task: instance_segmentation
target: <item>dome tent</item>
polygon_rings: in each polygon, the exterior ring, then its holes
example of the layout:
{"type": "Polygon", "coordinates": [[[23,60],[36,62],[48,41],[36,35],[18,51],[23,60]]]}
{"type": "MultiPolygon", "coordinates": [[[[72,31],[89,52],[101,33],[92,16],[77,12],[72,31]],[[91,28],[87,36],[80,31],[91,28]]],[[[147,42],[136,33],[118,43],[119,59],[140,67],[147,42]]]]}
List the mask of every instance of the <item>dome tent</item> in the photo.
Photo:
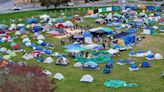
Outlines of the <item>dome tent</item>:
{"type": "Polygon", "coordinates": [[[139,70],[138,66],[136,64],[132,64],[129,66],[129,70],[132,71],[139,70]]]}
{"type": "Polygon", "coordinates": [[[63,66],[68,65],[69,61],[66,59],[67,58],[62,56],[58,58],[56,62],[56,65],[65,65],[63,66]]]}
{"type": "Polygon", "coordinates": [[[109,68],[113,68],[113,60],[109,60],[108,62],[107,60],[107,63],[105,67],[109,68]]]}
{"type": "Polygon", "coordinates": [[[81,79],[79,80],[82,82],[91,82],[89,83],[93,82],[94,78],[90,75],[83,75],[81,79]]]}
{"type": "Polygon", "coordinates": [[[46,38],[42,35],[38,35],[40,36],[37,36],[37,40],[44,40],[46,38]]]}
{"type": "Polygon", "coordinates": [[[5,55],[4,54],[3,59],[8,60],[11,58],[10,55],[5,55]]]}
{"type": "Polygon", "coordinates": [[[74,65],[75,68],[82,68],[83,66],[83,64],[79,62],[76,62],[74,65]]]}
{"type": "Polygon", "coordinates": [[[47,75],[50,76],[53,74],[51,72],[47,70],[43,70],[42,72],[47,75]]]}
{"type": "Polygon", "coordinates": [[[125,62],[127,61],[122,59],[118,61],[117,64],[122,65],[128,64],[125,62]]]}
{"type": "Polygon", "coordinates": [[[150,67],[150,66],[149,62],[145,61],[143,63],[142,61],[141,67],[150,67]]]}
{"type": "Polygon", "coordinates": [[[51,57],[47,57],[44,61],[44,63],[50,63],[54,62],[54,61],[51,57]]]}
{"type": "Polygon", "coordinates": [[[64,76],[60,73],[56,73],[53,78],[60,80],[64,79],[64,76]]]}
{"type": "Polygon", "coordinates": [[[157,53],[158,54],[155,54],[154,58],[157,60],[163,59],[163,56],[161,54],[157,53]]]}
{"type": "Polygon", "coordinates": [[[90,61],[85,63],[84,63],[83,67],[85,68],[92,69],[98,69],[99,67],[97,63],[90,61]]]}
{"type": "Polygon", "coordinates": [[[128,59],[127,58],[125,62],[127,63],[125,64],[134,64],[135,63],[133,59],[129,58],[128,59]]]}
{"type": "Polygon", "coordinates": [[[105,66],[102,72],[105,74],[110,74],[111,73],[110,68],[109,68],[105,66]]]}
{"type": "Polygon", "coordinates": [[[3,30],[7,30],[7,25],[1,24],[0,25],[0,31],[3,30]]]}
{"type": "Polygon", "coordinates": [[[132,51],[129,53],[129,56],[136,56],[136,52],[132,51]]]}
{"type": "Polygon", "coordinates": [[[27,18],[26,23],[29,24],[37,23],[37,19],[33,18],[29,19],[28,20],[27,18]]]}
{"type": "Polygon", "coordinates": [[[146,57],[147,60],[154,60],[154,54],[153,53],[147,56],[146,57]]]}
{"type": "Polygon", "coordinates": [[[163,70],[162,76],[164,79],[164,72],[163,70]]]}

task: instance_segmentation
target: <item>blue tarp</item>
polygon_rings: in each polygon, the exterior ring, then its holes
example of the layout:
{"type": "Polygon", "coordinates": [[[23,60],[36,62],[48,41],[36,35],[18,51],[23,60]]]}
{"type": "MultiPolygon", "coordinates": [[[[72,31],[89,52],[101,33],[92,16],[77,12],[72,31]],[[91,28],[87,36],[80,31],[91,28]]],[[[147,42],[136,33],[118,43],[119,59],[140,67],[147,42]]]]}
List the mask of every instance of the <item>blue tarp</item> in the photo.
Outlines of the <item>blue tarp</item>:
{"type": "Polygon", "coordinates": [[[69,44],[71,45],[66,45],[62,47],[66,49],[70,49],[73,48],[71,49],[76,48],[80,48],[80,44],[69,44]]]}

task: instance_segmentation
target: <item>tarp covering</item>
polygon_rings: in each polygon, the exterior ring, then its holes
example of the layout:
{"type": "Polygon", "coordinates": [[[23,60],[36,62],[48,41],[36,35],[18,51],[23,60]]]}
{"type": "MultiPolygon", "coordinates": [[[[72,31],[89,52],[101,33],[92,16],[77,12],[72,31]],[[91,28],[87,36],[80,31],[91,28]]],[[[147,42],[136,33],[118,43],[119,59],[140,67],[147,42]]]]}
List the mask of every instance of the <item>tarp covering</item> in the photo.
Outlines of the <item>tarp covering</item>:
{"type": "Polygon", "coordinates": [[[135,83],[128,83],[124,81],[120,80],[114,80],[108,79],[107,82],[106,80],[104,84],[106,87],[115,88],[128,87],[134,87],[139,86],[135,83]]]}
{"type": "Polygon", "coordinates": [[[121,10],[121,7],[119,6],[112,6],[112,11],[117,11],[121,10]]]}
{"type": "Polygon", "coordinates": [[[79,62],[83,63],[91,61],[97,63],[101,63],[106,62],[110,60],[110,54],[107,52],[93,52],[89,54],[92,54],[93,57],[89,58],[86,57],[76,56],[74,60],[78,62],[79,62]]]}

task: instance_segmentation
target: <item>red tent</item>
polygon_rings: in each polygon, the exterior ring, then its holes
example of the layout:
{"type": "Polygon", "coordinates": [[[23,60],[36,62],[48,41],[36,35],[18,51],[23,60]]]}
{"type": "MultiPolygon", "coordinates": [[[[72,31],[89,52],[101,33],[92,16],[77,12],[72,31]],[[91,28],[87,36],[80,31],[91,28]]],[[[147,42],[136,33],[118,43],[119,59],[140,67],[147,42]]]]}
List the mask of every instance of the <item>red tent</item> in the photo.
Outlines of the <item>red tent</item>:
{"type": "Polygon", "coordinates": [[[55,25],[54,28],[65,28],[64,24],[60,23],[59,23],[55,25]]]}
{"type": "Polygon", "coordinates": [[[164,22],[164,18],[160,18],[160,22],[164,22]]]}
{"type": "Polygon", "coordinates": [[[41,54],[41,51],[38,50],[34,50],[32,53],[33,57],[35,55],[41,54]]]}
{"type": "Polygon", "coordinates": [[[16,50],[20,49],[20,46],[17,44],[16,43],[13,47],[14,50],[16,50]]]}

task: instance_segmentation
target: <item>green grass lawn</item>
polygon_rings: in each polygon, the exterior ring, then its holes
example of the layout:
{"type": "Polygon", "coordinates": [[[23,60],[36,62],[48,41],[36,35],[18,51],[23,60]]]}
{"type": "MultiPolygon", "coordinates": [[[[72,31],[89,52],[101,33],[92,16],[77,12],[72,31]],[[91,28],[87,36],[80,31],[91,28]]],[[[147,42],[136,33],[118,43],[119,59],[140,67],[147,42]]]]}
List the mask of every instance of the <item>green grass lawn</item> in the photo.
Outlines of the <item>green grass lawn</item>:
{"type": "MultiPolygon", "coordinates": [[[[58,72],[62,73],[65,77],[65,79],[60,81],[56,80],[57,86],[56,92],[163,92],[164,88],[164,79],[161,78],[161,74],[164,69],[164,64],[163,60],[155,61],[149,61],[152,67],[148,68],[142,68],[141,67],[139,71],[130,72],[128,69],[128,65],[122,66],[117,65],[115,62],[114,67],[114,68],[111,69],[112,73],[110,74],[102,74],[101,72],[105,64],[100,64],[101,69],[97,71],[83,70],[73,68],[73,64],[76,63],[71,59],[69,57],[70,63],[70,65],[63,67],[65,66],[57,66],[53,63],[51,64],[37,63],[34,59],[28,61],[27,60],[28,64],[33,64],[38,65],[44,69],[49,70],[54,74],[58,72]],[[118,79],[123,80],[129,82],[133,82],[138,84],[138,87],[128,88],[120,88],[116,89],[112,88],[106,88],[103,84],[108,78],[113,79],[118,79]],[[82,75],[84,75],[85,74],[91,74],[95,79],[93,83],[83,83],[79,81],[82,75]]],[[[151,50],[156,53],[161,53],[164,57],[164,36],[158,34],[154,36],[149,35],[145,37],[147,38],[146,39],[140,42],[133,47],[133,50],[137,51],[140,50],[151,50]]],[[[47,14],[53,17],[59,17],[60,15],[59,9],[58,11],[52,10],[42,10],[40,11],[33,11],[16,13],[10,14],[6,14],[0,15],[0,23],[3,23],[10,24],[9,20],[14,18],[15,19],[19,17],[27,19],[28,18],[32,16],[39,17],[39,15],[43,14],[47,14]]],[[[53,51],[55,52],[66,53],[62,47],[61,48],[60,41],[62,39],[50,38],[47,37],[46,40],[48,42],[55,43],[57,48],[56,47],[53,51]]],[[[95,27],[98,27],[102,25],[97,25],[94,23],[94,19],[85,19],[85,22],[78,25],[84,25],[91,24],[95,27]]],[[[114,60],[116,61],[123,58],[127,58],[128,56],[129,51],[123,51],[125,52],[121,52],[121,56],[114,57],[114,60]]],[[[81,12],[82,10],[77,11],[73,10],[68,10],[66,14],[67,15],[69,16],[74,14],[78,14],[80,15],[85,13],[85,11],[81,12]]],[[[136,62],[138,66],[143,60],[144,62],[145,58],[144,58],[133,58],[136,62]]],[[[19,55],[15,58],[12,59],[15,61],[20,61],[22,56],[22,53],[16,53],[19,55]]],[[[4,46],[10,48],[8,43],[2,44],[0,42],[0,46],[4,46]]],[[[21,40],[22,39],[17,39],[16,42],[22,45],[21,40]]],[[[25,50],[31,52],[31,49],[22,46],[22,48],[27,49],[25,50]]],[[[32,39],[32,34],[27,35],[32,39]]],[[[36,42],[36,39],[31,41],[36,42]]],[[[56,58],[53,59],[56,60],[56,58]]],[[[68,39],[63,39],[66,40],[68,39]]]]}

